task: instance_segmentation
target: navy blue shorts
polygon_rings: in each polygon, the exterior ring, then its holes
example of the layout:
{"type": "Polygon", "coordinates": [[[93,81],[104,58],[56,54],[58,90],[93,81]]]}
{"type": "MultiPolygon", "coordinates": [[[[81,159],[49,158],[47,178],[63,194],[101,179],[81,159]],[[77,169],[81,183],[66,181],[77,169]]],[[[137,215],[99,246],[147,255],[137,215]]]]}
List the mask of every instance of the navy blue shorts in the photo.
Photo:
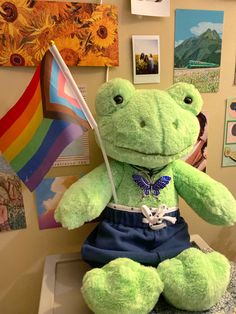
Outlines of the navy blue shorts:
{"type": "Polygon", "coordinates": [[[138,213],[116,210],[106,207],[101,216],[101,221],[87,238],[82,247],[82,258],[93,267],[100,267],[119,257],[126,257],[145,265],[156,266],[161,262],[166,259],[174,257],[191,246],[187,223],[180,216],[179,209],[167,215],[169,216],[176,217],[177,221],[174,225],[166,221],[167,227],[157,230],[152,230],[148,224],[142,222],[143,217],[143,213],[138,213]]]}

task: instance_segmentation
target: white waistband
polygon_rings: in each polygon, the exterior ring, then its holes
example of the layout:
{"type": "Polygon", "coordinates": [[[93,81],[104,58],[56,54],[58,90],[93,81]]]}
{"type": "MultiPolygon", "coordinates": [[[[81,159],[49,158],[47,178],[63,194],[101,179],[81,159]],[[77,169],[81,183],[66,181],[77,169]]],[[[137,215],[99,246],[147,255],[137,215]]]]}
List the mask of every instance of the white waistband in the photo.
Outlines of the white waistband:
{"type": "MultiPolygon", "coordinates": [[[[107,207],[117,210],[129,212],[140,213],[144,212],[143,211],[141,207],[140,208],[136,207],[132,207],[118,204],[112,203],[111,202],[107,204],[107,207]]],[[[161,205],[157,208],[149,207],[149,208],[151,212],[155,212],[160,209],[165,208],[165,213],[170,213],[178,210],[178,207],[171,207],[167,208],[166,205],[161,205]]]]}
{"type": "Polygon", "coordinates": [[[158,208],[154,208],[143,205],[139,208],[135,207],[131,207],[118,204],[110,203],[107,206],[112,209],[122,211],[139,213],[143,214],[143,217],[142,222],[149,225],[150,228],[154,230],[159,230],[166,227],[168,225],[163,221],[168,221],[169,223],[174,224],[176,223],[177,219],[176,217],[168,216],[168,213],[170,213],[178,210],[178,207],[172,207],[168,208],[165,204],[160,205],[158,208]]]}

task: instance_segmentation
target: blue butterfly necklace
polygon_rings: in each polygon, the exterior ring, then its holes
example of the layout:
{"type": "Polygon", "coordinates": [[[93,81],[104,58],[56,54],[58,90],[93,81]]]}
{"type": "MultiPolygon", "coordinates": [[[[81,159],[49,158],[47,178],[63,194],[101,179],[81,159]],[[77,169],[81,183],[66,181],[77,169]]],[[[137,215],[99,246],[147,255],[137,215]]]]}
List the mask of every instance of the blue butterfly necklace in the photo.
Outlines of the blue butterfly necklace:
{"type": "Polygon", "coordinates": [[[154,175],[160,171],[162,169],[150,169],[133,166],[136,169],[140,172],[145,175],[146,176],[144,176],[140,174],[133,174],[132,177],[133,181],[142,189],[144,196],[144,197],[149,195],[151,194],[157,197],[160,193],[160,190],[165,188],[167,186],[171,179],[171,177],[167,176],[163,176],[153,182],[152,177],[154,175]]]}

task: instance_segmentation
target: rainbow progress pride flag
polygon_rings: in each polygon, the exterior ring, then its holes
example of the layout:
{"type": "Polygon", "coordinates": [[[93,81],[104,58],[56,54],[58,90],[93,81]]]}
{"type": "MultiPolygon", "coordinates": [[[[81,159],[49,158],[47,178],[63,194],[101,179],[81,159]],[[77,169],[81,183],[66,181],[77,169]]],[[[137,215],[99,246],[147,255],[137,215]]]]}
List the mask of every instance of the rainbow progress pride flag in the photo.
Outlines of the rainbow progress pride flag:
{"type": "Polygon", "coordinates": [[[30,191],[33,191],[40,183],[64,148],[90,128],[90,126],[82,110],[81,103],[74,95],[67,81],[50,51],[47,51],[40,65],[37,69],[31,81],[21,97],[15,105],[0,119],[0,149],[4,157],[9,163],[13,169],[30,191]]]}

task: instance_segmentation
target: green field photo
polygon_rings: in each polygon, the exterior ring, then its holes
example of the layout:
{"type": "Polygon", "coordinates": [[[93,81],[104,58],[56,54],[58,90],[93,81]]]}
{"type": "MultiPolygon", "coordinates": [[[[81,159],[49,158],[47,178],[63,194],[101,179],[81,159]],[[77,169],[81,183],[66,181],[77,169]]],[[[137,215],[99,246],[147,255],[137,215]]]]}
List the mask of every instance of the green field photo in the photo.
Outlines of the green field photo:
{"type": "Polygon", "coordinates": [[[220,73],[220,69],[219,67],[217,68],[211,68],[189,69],[184,68],[180,69],[174,69],[174,81],[175,83],[180,82],[184,82],[192,84],[200,91],[203,93],[211,93],[218,92],[219,86],[220,73]]]}
{"type": "Polygon", "coordinates": [[[154,74],[158,74],[159,69],[158,68],[158,55],[156,54],[151,54],[147,55],[141,54],[135,54],[136,73],[136,75],[154,74]]]}

